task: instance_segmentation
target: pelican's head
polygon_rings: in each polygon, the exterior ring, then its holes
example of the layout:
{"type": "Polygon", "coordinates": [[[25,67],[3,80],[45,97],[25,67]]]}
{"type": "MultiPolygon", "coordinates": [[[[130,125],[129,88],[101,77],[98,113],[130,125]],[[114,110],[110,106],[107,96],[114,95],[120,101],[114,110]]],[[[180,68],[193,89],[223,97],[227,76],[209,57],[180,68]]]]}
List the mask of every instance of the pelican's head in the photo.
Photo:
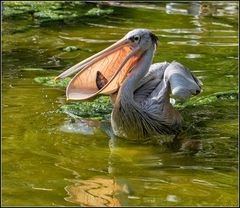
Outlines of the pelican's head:
{"type": "Polygon", "coordinates": [[[123,39],[126,39],[129,43],[131,45],[134,47],[138,47],[142,49],[142,50],[146,50],[153,46],[155,47],[156,46],[158,41],[158,37],[155,35],[150,31],[146,29],[134,29],[125,35],[123,39]]]}
{"type": "Polygon", "coordinates": [[[112,45],[96,54],[88,58],[77,64],[65,71],[56,78],[64,78],[76,72],[78,72],[72,79],[69,84],[67,88],[66,93],[67,99],[76,100],[82,100],[90,98],[95,96],[99,94],[111,94],[117,91],[128,73],[131,70],[137,65],[146,53],[145,52],[150,49],[155,50],[157,43],[158,39],[153,33],[146,29],[134,29],[128,33],[121,39],[112,45]]]}

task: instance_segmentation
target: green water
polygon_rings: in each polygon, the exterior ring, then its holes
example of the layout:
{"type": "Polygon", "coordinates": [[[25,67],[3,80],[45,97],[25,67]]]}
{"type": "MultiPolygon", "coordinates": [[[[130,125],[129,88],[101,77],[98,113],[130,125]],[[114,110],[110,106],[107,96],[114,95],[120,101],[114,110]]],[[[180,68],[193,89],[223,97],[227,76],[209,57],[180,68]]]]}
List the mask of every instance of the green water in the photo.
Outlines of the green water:
{"type": "Polygon", "coordinates": [[[7,206],[74,206],[78,205],[107,206],[238,206],[238,102],[234,100],[223,100],[199,107],[190,107],[181,111],[185,118],[190,121],[195,131],[185,134],[185,140],[197,139],[203,147],[198,151],[190,152],[173,145],[158,146],[137,144],[111,138],[106,135],[102,123],[95,120],[84,119],[63,113],[59,110],[66,102],[64,88],[49,87],[35,83],[34,78],[40,76],[55,76],[69,67],[110,45],[134,28],[149,28],[161,39],[153,62],[177,60],[187,66],[204,84],[202,93],[198,96],[204,96],[214,93],[238,89],[238,9],[238,3],[223,3],[214,2],[212,7],[213,15],[201,15],[194,13],[192,4],[150,3],[138,3],[124,4],[112,7],[114,13],[101,18],[90,17],[78,22],[63,23],[57,22],[42,25],[31,19],[3,19],[2,54],[3,61],[2,84],[2,205],[7,206]],[[69,46],[76,46],[81,50],[71,51],[62,50],[69,46]],[[41,68],[45,70],[22,70],[27,68],[41,68]]]}

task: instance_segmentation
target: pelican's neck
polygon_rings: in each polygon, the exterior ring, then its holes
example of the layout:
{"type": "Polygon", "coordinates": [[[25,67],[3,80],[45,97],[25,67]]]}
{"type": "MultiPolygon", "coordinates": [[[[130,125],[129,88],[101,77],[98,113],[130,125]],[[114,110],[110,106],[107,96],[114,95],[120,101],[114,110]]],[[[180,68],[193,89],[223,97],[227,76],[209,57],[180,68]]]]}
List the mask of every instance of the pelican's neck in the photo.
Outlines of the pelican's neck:
{"type": "Polygon", "coordinates": [[[145,76],[149,69],[152,62],[155,50],[155,46],[152,46],[151,48],[144,52],[144,54],[141,58],[141,59],[134,68],[127,78],[123,83],[121,89],[120,95],[122,99],[124,98],[133,100],[133,95],[139,81],[145,76]]]}

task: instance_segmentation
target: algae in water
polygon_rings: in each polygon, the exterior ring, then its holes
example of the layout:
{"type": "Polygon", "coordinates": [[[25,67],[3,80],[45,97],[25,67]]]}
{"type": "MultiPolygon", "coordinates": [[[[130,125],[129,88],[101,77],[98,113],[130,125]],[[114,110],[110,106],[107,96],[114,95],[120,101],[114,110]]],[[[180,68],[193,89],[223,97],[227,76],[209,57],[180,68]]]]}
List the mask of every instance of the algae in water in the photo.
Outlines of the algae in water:
{"type": "Polygon", "coordinates": [[[55,80],[55,77],[38,77],[34,78],[34,81],[40,84],[51,87],[58,87],[63,88],[67,87],[68,84],[71,79],[71,78],[68,77],[64,79],[61,79],[55,80]]]}
{"type": "Polygon", "coordinates": [[[112,9],[103,9],[97,8],[93,8],[89,10],[86,14],[86,16],[98,16],[109,15],[113,13],[115,11],[112,9]]]}
{"type": "Polygon", "coordinates": [[[69,104],[64,105],[60,107],[61,111],[68,114],[72,114],[78,116],[88,118],[92,118],[101,119],[110,114],[112,110],[112,106],[109,96],[99,96],[99,97],[95,99],[92,101],[85,101],[77,102],[69,104]]]}

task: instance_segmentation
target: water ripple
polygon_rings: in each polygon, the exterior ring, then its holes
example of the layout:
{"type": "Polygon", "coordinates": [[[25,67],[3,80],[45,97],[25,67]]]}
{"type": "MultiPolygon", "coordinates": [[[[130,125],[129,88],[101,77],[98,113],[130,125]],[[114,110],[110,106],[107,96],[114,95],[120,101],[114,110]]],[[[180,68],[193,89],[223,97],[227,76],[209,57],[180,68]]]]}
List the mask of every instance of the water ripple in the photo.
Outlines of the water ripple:
{"type": "Polygon", "coordinates": [[[111,1],[113,2],[109,1],[109,5],[114,6],[120,7],[131,8],[141,8],[146,9],[157,10],[161,10],[165,11],[165,8],[160,6],[145,4],[140,4],[126,3],[128,4],[124,3],[117,2],[111,1]]]}
{"type": "Polygon", "coordinates": [[[189,41],[173,41],[167,42],[168,44],[175,45],[187,45],[196,46],[200,45],[205,46],[218,46],[225,47],[234,46],[238,46],[238,43],[222,43],[206,42],[202,42],[191,40],[189,41]]]}
{"type": "Polygon", "coordinates": [[[108,25],[100,24],[91,23],[87,23],[88,25],[96,27],[108,28],[112,28],[110,29],[115,28],[119,29],[119,27],[115,26],[108,25]]]}
{"type": "Polygon", "coordinates": [[[180,34],[185,33],[203,33],[204,31],[203,29],[199,28],[172,28],[168,29],[154,29],[151,31],[158,32],[162,32],[175,33],[179,34],[180,32],[180,34]]]}
{"type": "Polygon", "coordinates": [[[112,43],[118,41],[116,40],[103,40],[91,39],[80,37],[73,37],[59,36],[60,38],[70,40],[75,40],[84,42],[89,43],[108,43],[108,42],[112,43]]]}

